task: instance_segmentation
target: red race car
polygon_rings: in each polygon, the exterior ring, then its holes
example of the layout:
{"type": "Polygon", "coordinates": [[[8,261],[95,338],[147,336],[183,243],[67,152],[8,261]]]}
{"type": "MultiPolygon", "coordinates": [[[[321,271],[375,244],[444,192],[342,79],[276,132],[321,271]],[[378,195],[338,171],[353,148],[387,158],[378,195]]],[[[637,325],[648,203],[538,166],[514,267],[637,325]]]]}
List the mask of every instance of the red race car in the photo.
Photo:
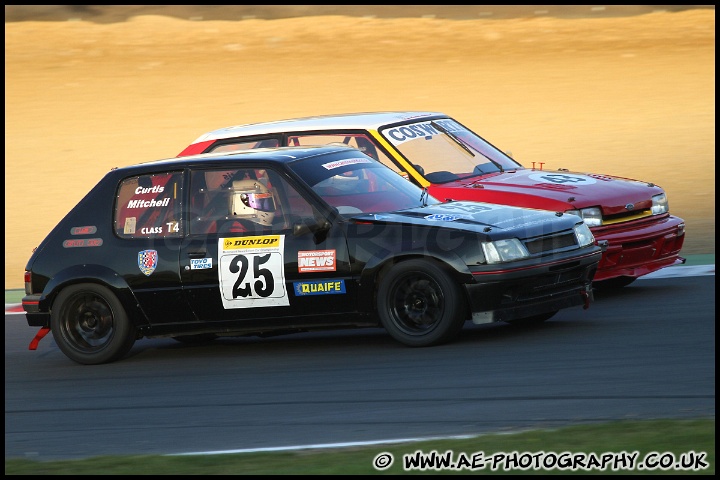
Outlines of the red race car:
{"type": "Polygon", "coordinates": [[[450,116],[437,112],[406,111],[402,112],[376,112],[320,116],[226,127],[204,134],[181,152],[178,156],[280,146],[342,143],[355,147],[393,169],[402,177],[427,189],[430,195],[442,200],[469,200],[579,214],[591,229],[597,241],[607,245],[593,283],[597,287],[623,287],[639,277],[668,266],[684,263],[685,259],[679,256],[683,244],[685,225],[683,220],[669,213],[668,200],[664,189],[652,183],[600,174],[542,170],[542,163],[528,169],[450,116]]]}

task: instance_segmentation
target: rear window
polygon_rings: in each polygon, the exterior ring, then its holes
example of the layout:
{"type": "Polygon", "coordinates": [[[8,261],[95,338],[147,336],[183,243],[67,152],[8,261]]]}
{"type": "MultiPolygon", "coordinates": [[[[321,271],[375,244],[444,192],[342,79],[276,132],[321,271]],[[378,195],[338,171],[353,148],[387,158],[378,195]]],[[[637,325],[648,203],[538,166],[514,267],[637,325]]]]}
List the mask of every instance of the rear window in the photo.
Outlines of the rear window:
{"type": "Polygon", "coordinates": [[[181,171],[130,177],[123,180],[118,189],[115,206],[114,225],[116,235],[122,238],[162,238],[182,236],[182,195],[183,175],[181,171]]]}

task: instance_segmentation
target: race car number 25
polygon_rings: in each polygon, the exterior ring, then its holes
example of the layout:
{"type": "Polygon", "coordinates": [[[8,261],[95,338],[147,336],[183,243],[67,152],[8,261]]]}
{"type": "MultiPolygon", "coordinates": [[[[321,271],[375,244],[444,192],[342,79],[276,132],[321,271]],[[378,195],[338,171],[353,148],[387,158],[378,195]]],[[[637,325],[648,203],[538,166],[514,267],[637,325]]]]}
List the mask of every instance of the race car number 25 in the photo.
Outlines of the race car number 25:
{"type": "Polygon", "coordinates": [[[219,238],[219,281],[224,309],[278,306],[286,306],[290,304],[285,286],[284,269],[284,236],[273,235],[271,236],[227,238],[219,238]]]}

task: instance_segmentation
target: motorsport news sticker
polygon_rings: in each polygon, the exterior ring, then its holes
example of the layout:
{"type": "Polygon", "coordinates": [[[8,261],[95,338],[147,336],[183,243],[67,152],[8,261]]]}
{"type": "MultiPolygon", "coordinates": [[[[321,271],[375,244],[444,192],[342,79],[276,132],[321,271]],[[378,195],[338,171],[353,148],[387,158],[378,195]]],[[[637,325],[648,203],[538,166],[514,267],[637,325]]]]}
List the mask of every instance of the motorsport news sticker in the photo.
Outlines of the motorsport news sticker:
{"type": "Polygon", "coordinates": [[[155,250],[145,250],[138,253],[138,266],[142,273],[149,276],[154,272],[157,266],[158,260],[158,252],[155,250]]]}
{"type": "Polygon", "coordinates": [[[298,272],[302,273],[307,272],[332,271],[336,271],[336,250],[319,250],[315,251],[298,251],[298,272]]]}
{"type": "Polygon", "coordinates": [[[590,177],[582,175],[574,175],[562,173],[537,173],[528,175],[528,178],[537,182],[548,183],[559,185],[579,186],[590,185],[596,183],[596,180],[590,177]]]}
{"type": "Polygon", "coordinates": [[[325,169],[329,170],[341,167],[348,165],[357,164],[373,163],[371,159],[352,158],[348,159],[331,162],[322,165],[325,169]]]}
{"type": "Polygon", "coordinates": [[[199,258],[197,259],[191,259],[191,270],[206,269],[212,269],[212,258],[199,258]]]}
{"type": "Polygon", "coordinates": [[[346,294],[344,280],[316,280],[314,281],[307,281],[293,282],[294,292],[296,296],[319,295],[338,294],[346,294]]]}
{"type": "Polygon", "coordinates": [[[265,235],[257,236],[218,238],[218,272],[221,298],[224,309],[283,306],[289,306],[289,297],[285,286],[284,267],[284,235],[265,235]]]}

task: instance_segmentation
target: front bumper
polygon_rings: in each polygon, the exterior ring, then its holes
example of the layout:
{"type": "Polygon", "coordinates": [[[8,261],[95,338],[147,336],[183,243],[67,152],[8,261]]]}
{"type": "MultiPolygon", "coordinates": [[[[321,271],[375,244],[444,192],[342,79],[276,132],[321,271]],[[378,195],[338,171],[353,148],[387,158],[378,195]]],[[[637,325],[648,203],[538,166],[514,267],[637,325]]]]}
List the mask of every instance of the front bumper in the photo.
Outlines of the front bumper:
{"type": "Polygon", "coordinates": [[[581,305],[587,308],[593,299],[592,282],[602,253],[598,250],[593,253],[580,257],[561,259],[551,263],[536,267],[525,267],[493,272],[474,273],[477,283],[465,285],[472,313],[472,322],[479,324],[520,319],[581,305]]]}
{"type": "Polygon", "coordinates": [[[661,218],[652,217],[630,222],[613,224],[602,227],[596,227],[592,229],[594,235],[597,241],[608,241],[608,246],[599,265],[594,280],[599,281],[621,276],[626,276],[636,278],[669,266],[681,264],[685,261],[679,254],[685,239],[685,222],[680,218],[669,215],[661,218]]]}

